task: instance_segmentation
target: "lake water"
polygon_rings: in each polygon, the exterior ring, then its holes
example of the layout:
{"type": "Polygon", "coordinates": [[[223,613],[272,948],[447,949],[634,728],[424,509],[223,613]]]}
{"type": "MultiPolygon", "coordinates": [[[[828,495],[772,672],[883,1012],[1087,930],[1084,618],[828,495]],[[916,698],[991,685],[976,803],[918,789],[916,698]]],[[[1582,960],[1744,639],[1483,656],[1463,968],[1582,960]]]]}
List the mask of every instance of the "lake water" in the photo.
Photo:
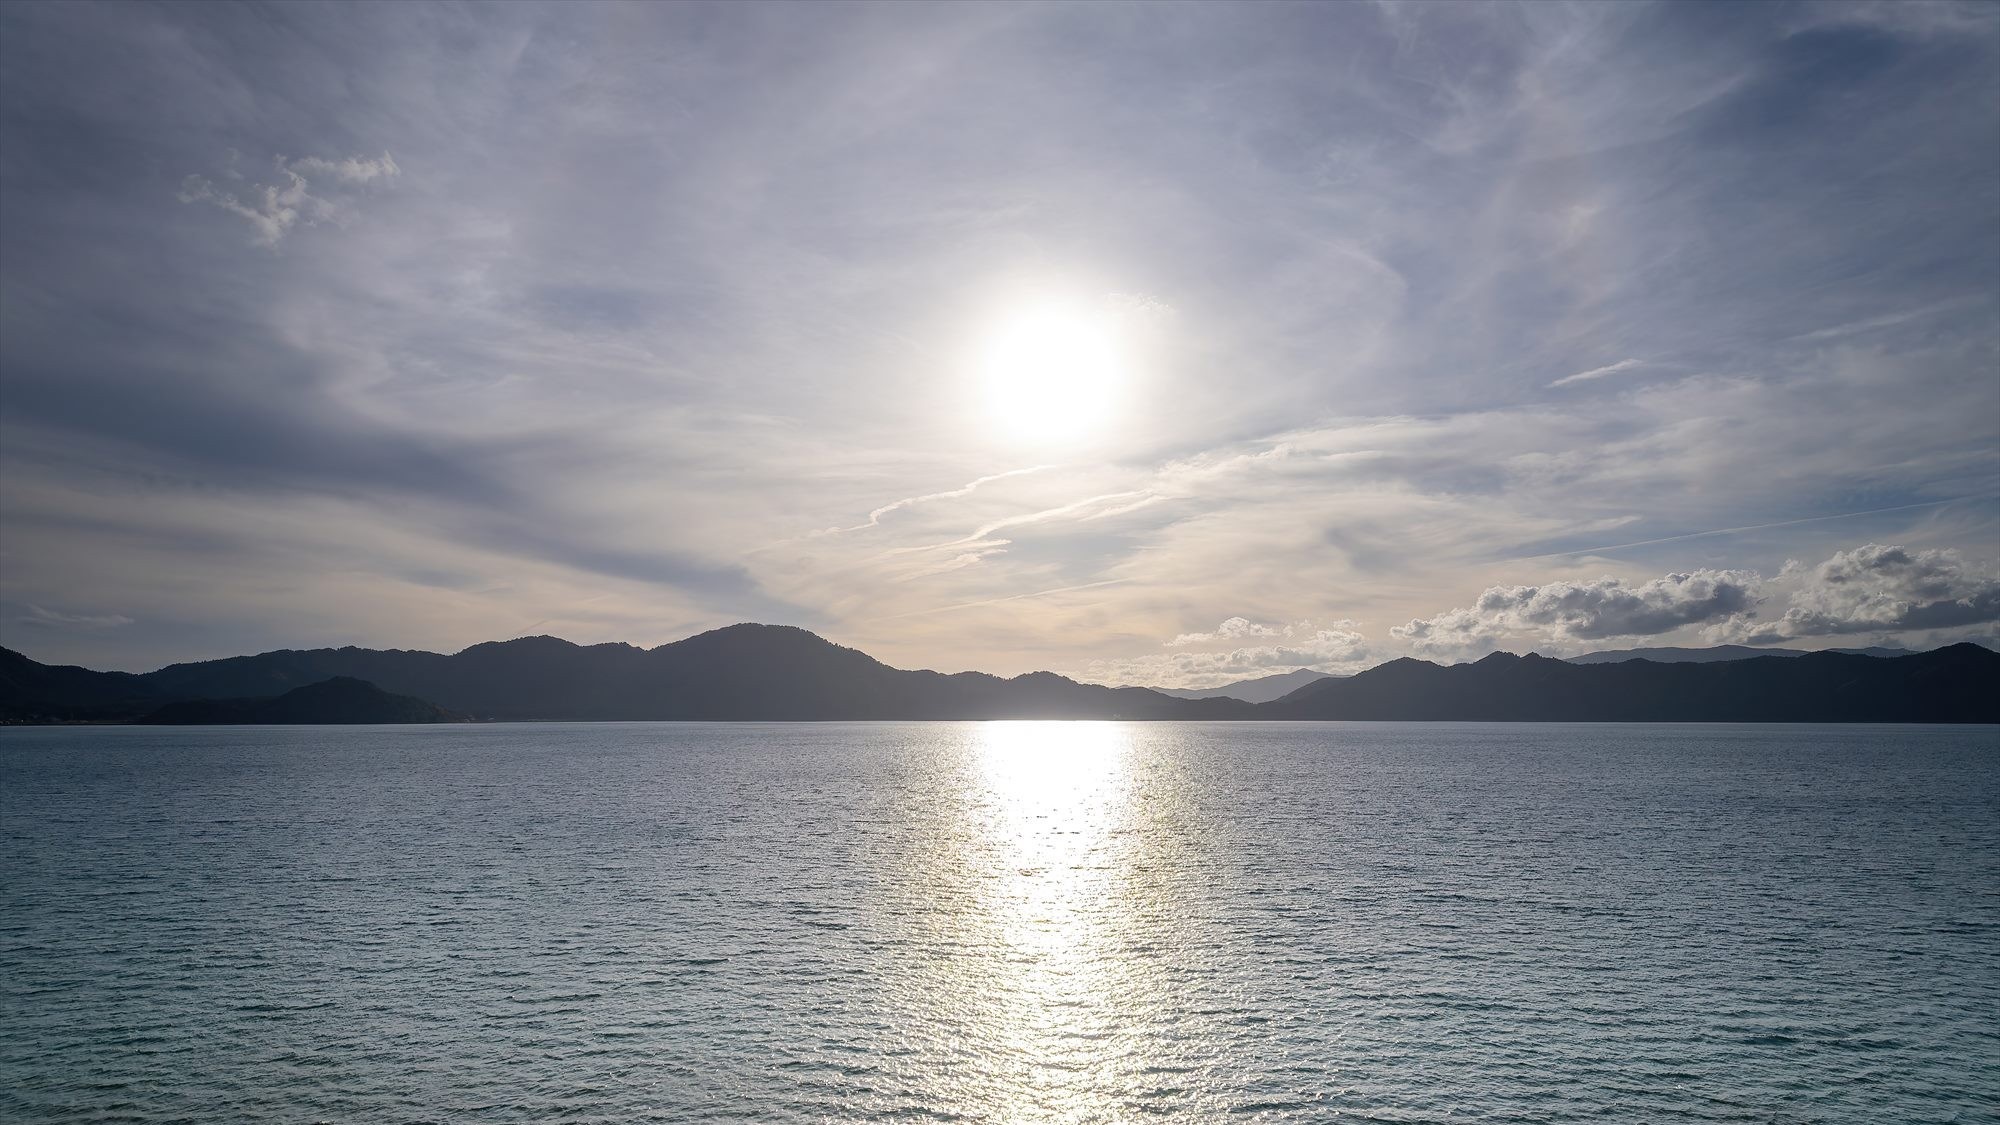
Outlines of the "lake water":
{"type": "Polygon", "coordinates": [[[1316,724],[916,723],[835,725],[510,725],[416,728],[0,729],[0,1116],[10,1120],[170,1122],[1442,1121],[1989,1122],[2000,1109],[2000,730],[1966,728],[1316,724]]]}

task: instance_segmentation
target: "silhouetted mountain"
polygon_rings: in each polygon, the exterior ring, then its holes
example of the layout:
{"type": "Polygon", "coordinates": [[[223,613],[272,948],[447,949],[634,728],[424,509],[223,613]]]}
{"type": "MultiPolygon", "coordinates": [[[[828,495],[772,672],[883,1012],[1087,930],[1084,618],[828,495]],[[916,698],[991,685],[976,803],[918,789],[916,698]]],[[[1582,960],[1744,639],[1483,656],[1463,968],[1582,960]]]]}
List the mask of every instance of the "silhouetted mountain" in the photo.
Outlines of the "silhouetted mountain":
{"type": "Polygon", "coordinates": [[[1662,663],[1642,660],[1582,665],[1541,657],[1495,653],[1473,664],[1442,666],[1411,659],[1395,660],[1346,679],[1321,681],[1256,710],[1259,717],[1304,719],[1685,722],[2000,722],[2000,654],[1969,643],[1892,659],[1830,652],[1707,663],[1662,663]]]}
{"type": "Polygon", "coordinates": [[[176,701],[265,699],[336,677],[349,677],[477,718],[512,720],[823,720],[1044,718],[1211,719],[1263,718],[1710,721],[2000,721],[2000,655],[1970,644],[1894,659],[1824,653],[1707,663],[1622,662],[1591,665],[1497,653],[1476,664],[1444,667],[1405,658],[1350,677],[1319,679],[1271,703],[1251,705],[1231,698],[1179,699],[1146,689],[1087,686],[1044,671],[1006,679],[985,674],[898,670],[800,629],[746,623],[648,650],[622,644],[580,646],[546,636],[480,644],[455,654],[349,648],[278,652],[168,667],[142,676],[46,666],[0,649],[0,719],[15,721],[134,718],[176,701]]]}
{"type": "Polygon", "coordinates": [[[170,700],[264,697],[336,676],[353,677],[480,718],[519,720],[764,720],[1054,718],[1228,718],[1245,711],[1236,701],[1185,701],[1137,688],[1111,689],[1040,672],[1008,679],[982,674],[899,670],[797,628],[744,623],[647,650],[619,643],[581,646],[546,636],[480,644],[450,656],[418,651],[347,648],[279,652],[172,666],[131,679],[153,704],[170,700]]]}
{"type": "Polygon", "coordinates": [[[1230,698],[1252,703],[1268,702],[1280,698],[1310,683],[1329,678],[1329,674],[1302,668],[1291,672],[1262,677],[1240,680],[1209,689],[1182,689],[1154,688],[1149,690],[1184,699],[1230,698]]]}
{"type": "MultiPolygon", "coordinates": [[[[1807,655],[1807,650],[1736,645],[1722,645],[1704,648],[1666,647],[1596,651],[1566,658],[1567,662],[1579,664],[1611,663],[1640,659],[1661,663],[1691,663],[1741,660],[1763,656],[1796,657],[1807,655]]],[[[1830,652],[1877,657],[1898,657],[1912,654],[1907,650],[1874,646],[1863,648],[1848,648],[1824,650],[1830,652]]]]}
{"type": "Polygon", "coordinates": [[[190,700],[166,704],[137,721],[148,724],[195,725],[236,724],[391,724],[465,722],[469,717],[453,713],[414,697],[388,693],[367,682],[349,677],[334,677],[321,682],[300,687],[273,698],[190,700]]]}
{"type": "Polygon", "coordinates": [[[47,666],[34,661],[15,650],[0,648],[0,722],[72,721],[123,717],[137,714],[158,699],[142,677],[121,672],[100,672],[73,666],[47,666]]]}

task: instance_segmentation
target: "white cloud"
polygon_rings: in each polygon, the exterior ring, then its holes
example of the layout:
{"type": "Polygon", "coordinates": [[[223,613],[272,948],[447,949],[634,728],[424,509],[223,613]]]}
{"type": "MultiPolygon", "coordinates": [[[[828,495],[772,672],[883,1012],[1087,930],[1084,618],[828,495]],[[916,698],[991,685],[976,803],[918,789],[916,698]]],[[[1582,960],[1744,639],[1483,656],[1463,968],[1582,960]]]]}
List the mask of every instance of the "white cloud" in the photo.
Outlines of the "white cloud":
{"type": "Polygon", "coordinates": [[[1555,380],[1548,384],[1549,389],[1604,377],[1643,366],[1643,361],[1631,357],[1611,364],[1575,373],[1555,380]]]}
{"type": "Polygon", "coordinates": [[[1671,574],[1632,587],[1610,575],[1588,582],[1558,581],[1535,586],[1491,587],[1471,607],[1459,608],[1390,629],[1418,655],[1460,655],[1491,649],[1501,637],[1538,637],[1559,643],[1615,637],[1655,636],[1687,626],[1747,615],[1754,610],[1763,579],[1753,572],[1704,570],[1671,574]]]}
{"type": "Polygon", "coordinates": [[[399,175],[401,170],[390,153],[385,152],[380,158],[370,159],[353,156],[332,160],[315,157],[306,157],[282,163],[296,174],[329,175],[344,183],[359,184],[399,175]]]}
{"type": "Polygon", "coordinates": [[[1213,651],[1181,651],[1120,660],[1093,660],[1079,676],[1089,681],[1119,685],[1198,689],[1303,668],[1336,673],[1359,671],[1370,662],[1370,648],[1354,621],[1345,619],[1317,625],[1305,620],[1284,626],[1260,625],[1239,617],[1227,620],[1212,634],[1181,634],[1163,646],[1185,649],[1192,644],[1245,637],[1282,638],[1274,643],[1243,646],[1213,651]]]}
{"type": "Polygon", "coordinates": [[[2000,566],[1968,561],[1957,551],[1871,544],[1841,551],[1813,568],[1791,560],[1773,580],[1741,570],[1679,572],[1634,585],[1613,578],[1488,588],[1475,603],[1391,628],[1390,633],[1420,657],[1468,657],[1508,644],[1548,643],[1564,648],[1583,641],[1656,636],[1699,625],[1701,643],[1775,644],[1809,638],[1853,634],[1937,634],[2000,621],[2000,566]],[[1759,616],[1765,606],[1784,607],[1776,618],[1759,616]]]}
{"type": "Polygon", "coordinates": [[[1119,319],[1137,323],[1156,323],[1168,320],[1178,315],[1177,310],[1170,304],[1151,294],[1112,292],[1104,295],[1100,301],[1100,307],[1119,319]]]}
{"type": "Polygon", "coordinates": [[[1737,632],[1745,639],[1757,644],[1803,637],[1961,628],[2000,620],[2000,568],[1967,562],[1958,552],[1950,549],[1910,550],[1901,546],[1869,544],[1837,553],[1811,570],[1793,562],[1780,577],[1798,582],[1784,615],[1769,625],[1737,632]]]}
{"type": "Polygon", "coordinates": [[[834,534],[863,530],[879,526],[884,517],[896,511],[939,500],[961,498],[969,495],[984,485],[1001,480],[1042,472],[1052,466],[1039,465],[982,476],[954,489],[931,492],[899,499],[873,509],[863,523],[848,527],[828,528],[812,534],[819,535],[834,534]]]}
{"type": "Polygon", "coordinates": [[[1224,620],[1210,633],[1183,633],[1163,643],[1165,647],[1184,647],[1249,636],[1262,637],[1279,636],[1284,630],[1279,626],[1252,622],[1244,617],[1236,616],[1224,620]]]}
{"type": "Polygon", "coordinates": [[[1996,108],[1963,92],[1993,65],[1992,36],[1857,80],[1850,114],[1773,64],[1785,42],[1746,20],[1690,40],[1632,32],[1672,11],[1619,5],[1554,9],[1321,7],[1275,23],[1211,8],[1116,31],[1132,45],[1045,81],[1048,50],[1114,10],[1082,7],[1058,18],[960,5],[912,22],[734,20],[692,67],[658,65],[659,44],[688,42],[687,9],[504,8],[473,28],[299,14],[320,29],[260,55],[159,5],[112,26],[59,4],[23,9],[52,38],[6,74],[8,151],[52,169],[9,201],[7,277],[32,303],[8,302],[9,434],[0,479],[8,504],[45,469],[77,494],[30,531],[8,526],[7,597],[72,608],[112,598],[140,629],[82,635],[67,655],[125,654],[129,641],[169,618],[194,612],[173,575],[216,591],[201,614],[233,623],[210,655],[270,641],[450,645],[589,604],[591,637],[658,640],[683,626],[790,612],[673,577],[635,584],[551,560],[546,540],[575,546],[572,559],[699,556],[818,627],[890,660],[1006,671],[1287,641],[1253,636],[1162,650],[1160,640],[1222,620],[1356,619],[1372,639],[1485,590],[1614,573],[1633,587],[1672,569],[1776,566],[1866,541],[1989,549],[1991,508],[1800,527],[1782,516],[1898,507],[1991,493],[1995,476],[1992,288],[1980,201],[1996,108]],[[1136,338],[1126,415],[1057,470],[994,481],[1024,458],[986,433],[956,360],[1017,270],[1128,315],[1136,338]],[[545,574],[536,596],[453,601],[355,581],[372,562],[331,551],[321,535],[371,542],[392,525],[409,535],[410,569],[545,574]],[[193,491],[124,502],[139,483],[186,478],[231,499],[215,524],[278,528],[300,548],[282,567],[182,544],[193,491]],[[347,233],[247,277],[235,237],[277,247],[404,178],[391,156],[348,156],[355,137],[423,159],[422,184],[347,233]],[[130,136],[189,179],[181,194],[208,221],[122,226],[161,203],[154,181],[67,163],[130,150],[130,136]],[[416,510],[365,471],[399,448],[424,453],[414,486],[447,476],[476,501],[416,510]],[[1715,131],[1774,92],[1802,110],[1775,138],[1715,131]],[[325,530],[290,520],[300,483],[358,500],[325,530]],[[96,141],[84,143],[21,125],[46,103],[96,141]],[[795,67],[768,67],[771,50],[803,33],[818,46],[795,67]],[[76,528],[79,513],[112,513],[130,529],[114,541],[76,528]],[[1849,181],[1890,168],[1867,199],[1800,187],[1849,181]],[[248,595],[276,572],[317,598],[248,595]],[[1330,68],[1317,46],[1330,35],[1364,45],[1330,68]],[[1885,331],[1883,313],[1965,307],[1885,331]],[[1181,53],[1212,32],[1256,50],[1181,53]],[[212,325],[168,347],[148,325],[212,325]],[[253,153],[235,167],[206,157],[227,142],[253,153]],[[272,169],[270,136],[307,155],[272,169]],[[1776,138],[1787,161],[1743,160],[1776,138]],[[186,406],[106,412],[102,400],[186,406]],[[1615,558],[1570,562],[1586,543],[1615,558]]]}
{"type": "MultiPolygon", "coordinates": [[[[345,213],[341,202],[324,193],[314,194],[308,174],[342,184],[356,185],[401,174],[391,155],[387,153],[374,160],[352,157],[334,160],[311,157],[288,160],[281,156],[273,161],[279,183],[253,185],[244,196],[219,187],[212,181],[195,173],[186,176],[176,197],[183,203],[206,203],[247,220],[256,232],[254,243],[274,248],[298,223],[340,222],[345,213]]],[[[232,167],[225,173],[232,178],[242,178],[232,167]]]]}

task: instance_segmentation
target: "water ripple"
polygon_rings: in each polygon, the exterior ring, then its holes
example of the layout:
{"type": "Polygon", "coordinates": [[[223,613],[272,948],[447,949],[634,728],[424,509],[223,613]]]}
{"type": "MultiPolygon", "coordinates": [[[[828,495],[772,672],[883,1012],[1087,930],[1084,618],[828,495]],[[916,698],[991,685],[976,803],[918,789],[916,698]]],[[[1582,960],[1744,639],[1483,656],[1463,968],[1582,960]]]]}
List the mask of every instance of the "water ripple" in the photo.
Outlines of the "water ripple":
{"type": "Polygon", "coordinates": [[[0,729],[0,1119],[30,1121],[616,1122],[1637,1121],[1688,1122],[1987,1121],[2000,1103],[2000,743],[1973,728],[1002,724],[755,726],[608,724],[328,730],[0,729]]]}

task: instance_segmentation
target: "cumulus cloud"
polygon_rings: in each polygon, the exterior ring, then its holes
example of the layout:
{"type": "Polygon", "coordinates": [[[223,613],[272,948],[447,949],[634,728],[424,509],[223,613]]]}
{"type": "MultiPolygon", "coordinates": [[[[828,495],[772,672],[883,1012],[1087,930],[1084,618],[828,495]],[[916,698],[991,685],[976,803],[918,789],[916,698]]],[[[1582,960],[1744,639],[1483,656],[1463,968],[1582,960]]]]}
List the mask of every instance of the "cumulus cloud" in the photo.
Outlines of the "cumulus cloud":
{"type": "Polygon", "coordinates": [[[1389,631],[1418,656],[1465,656],[1492,650],[1505,639],[1557,643],[1663,635],[1687,626],[1706,625],[1700,636],[1708,643],[1772,644],[1821,636],[1951,630],[2000,621],[2000,566],[1969,561],[1955,550],[1869,544],[1837,552],[1816,567],[1789,561],[1774,580],[1753,572],[1705,570],[1671,574],[1633,586],[1611,576],[1591,581],[1488,588],[1474,604],[1396,626],[1389,631]],[[1759,618],[1759,608],[1769,602],[1784,607],[1780,616],[1759,618]]]}
{"type": "MultiPolygon", "coordinates": [[[[253,226],[256,245],[275,246],[301,221],[308,225],[342,219],[342,203],[324,193],[314,193],[310,177],[346,185],[359,185],[401,174],[392,156],[386,152],[379,158],[346,157],[335,161],[311,156],[290,160],[281,156],[273,160],[278,183],[256,184],[244,195],[222,188],[202,175],[192,174],[185,178],[176,197],[183,203],[205,203],[241,217],[253,226]]],[[[231,178],[241,178],[232,169],[231,178]]]]}
{"type": "Polygon", "coordinates": [[[1559,581],[1536,586],[1497,586],[1487,589],[1471,607],[1453,609],[1427,619],[1417,619],[1389,630],[1419,655],[1449,655],[1489,650],[1503,636],[1541,637],[1558,642],[1663,634],[1685,626],[1739,617],[1754,611],[1763,579],[1755,572],[1703,570],[1665,575],[1633,587],[1610,575],[1588,582],[1559,581]]]}
{"type": "Polygon", "coordinates": [[[1756,642],[1845,634],[1957,628],[2000,620],[2000,571],[1990,564],[1973,564],[1951,549],[1910,550],[1902,546],[1869,544],[1839,553],[1809,570],[1792,562],[1781,576],[1800,582],[1785,613],[1774,623],[1747,633],[1746,639],[1756,642]]]}
{"type": "Polygon", "coordinates": [[[1165,647],[1184,647],[1249,636],[1260,637],[1279,636],[1283,630],[1278,626],[1251,622],[1240,615],[1222,621],[1212,633],[1183,633],[1164,643],[1165,647]]]}
{"type": "Polygon", "coordinates": [[[1081,677],[1096,682],[1170,688],[1209,688],[1242,679],[1278,674],[1301,668],[1340,673],[1356,671],[1369,664],[1371,653],[1365,637],[1352,620],[1344,619],[1317,625],[1307,620],[1283,626],[1257,624],[1239,616],[1225,621],[1210,634],[1183,634],[1163,644],[1184,650],[1124,660],[1093,660],[1081,677]],[[1190,645],[1246,637],[1271,638],[1274,643],[1242,646],[1216,651],[1187,651],[1190,645]]]}

